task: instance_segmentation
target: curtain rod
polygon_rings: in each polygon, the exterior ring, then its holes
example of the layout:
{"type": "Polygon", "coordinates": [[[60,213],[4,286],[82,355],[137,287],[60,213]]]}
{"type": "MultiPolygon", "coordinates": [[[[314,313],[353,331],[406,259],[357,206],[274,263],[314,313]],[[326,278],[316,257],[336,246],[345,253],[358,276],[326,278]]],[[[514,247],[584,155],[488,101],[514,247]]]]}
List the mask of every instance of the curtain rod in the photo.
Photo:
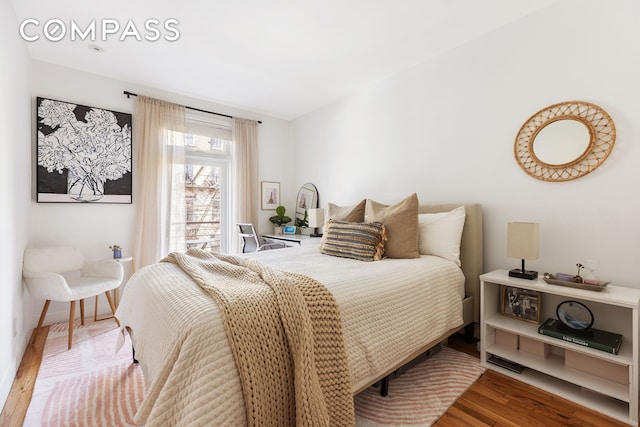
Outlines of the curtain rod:
{"type": "MultiPolygon", "coordinates": [[[[235,118],[233,116],[220,113],[218,113],[197,108],[193,107],[185,106],[185,108],[196,111],[211,114],[229,118],[235,118]]],[[[125,90],[123,93],[129,98],[132,96],[139,96],[135,93],[133,93],[125,90]]],[[[262,121],[257,121],[257,123],[262,124],[262,121]]]]}

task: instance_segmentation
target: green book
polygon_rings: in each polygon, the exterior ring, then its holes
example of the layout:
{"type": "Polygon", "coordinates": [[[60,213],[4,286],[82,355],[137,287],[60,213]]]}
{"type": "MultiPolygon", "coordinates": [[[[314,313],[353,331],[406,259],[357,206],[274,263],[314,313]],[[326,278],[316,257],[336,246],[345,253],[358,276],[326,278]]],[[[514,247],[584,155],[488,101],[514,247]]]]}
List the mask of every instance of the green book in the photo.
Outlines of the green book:
{"type": "Polygon", "coordinates": [[[558,319],[550,318],[538,327],[538,333],[556,338],[579,345],[614,354],[618,354],[622,341],[622,335],[597,329],[591,328],[585,331],[579,331],[573,330],[565,326],[558,319]]]}

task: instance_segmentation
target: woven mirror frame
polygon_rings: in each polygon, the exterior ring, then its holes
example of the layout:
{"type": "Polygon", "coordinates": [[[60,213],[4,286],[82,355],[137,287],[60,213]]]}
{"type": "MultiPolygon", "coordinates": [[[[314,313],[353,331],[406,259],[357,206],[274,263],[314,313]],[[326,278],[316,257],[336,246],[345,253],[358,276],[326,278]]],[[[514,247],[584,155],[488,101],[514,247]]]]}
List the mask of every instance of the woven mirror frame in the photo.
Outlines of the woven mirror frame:
{"type": "Polygon", "coordinates": [[[553,182],[567,181],[579,178],[588,174],[600,166],[610,154],[615,143],[616,135],[616,129],[613,121],[606,111],[596,105],[587,102],[577,101],[570,101],[552,105],[537,112],[526,121],[520,129],[515,140],[514,153],[516,160],[525,172],[536,179],[553,182]],[[534,142],[538,134],[547,126],[560,120],[573,120],[584,124],[588,130],[589,136],[589,144],[582,154],[574,159],[562,164],[551,164],[543,161],[534,152],[534,142]]]}

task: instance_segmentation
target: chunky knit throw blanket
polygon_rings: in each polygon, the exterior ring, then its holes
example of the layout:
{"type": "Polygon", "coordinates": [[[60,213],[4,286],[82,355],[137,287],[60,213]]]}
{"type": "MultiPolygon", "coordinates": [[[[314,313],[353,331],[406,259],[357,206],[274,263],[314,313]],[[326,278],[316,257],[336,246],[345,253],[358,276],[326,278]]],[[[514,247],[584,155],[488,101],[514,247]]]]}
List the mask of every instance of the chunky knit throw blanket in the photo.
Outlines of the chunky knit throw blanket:
{"type": "Polygon", "coordinates": [[[355,424],[350,373],[342,335],[340,314],[332,294],[320,282],[303,275],[271,269],[255,259],[210,254],[193,248],[186,253],[172,253],[162,261],[176,263],[201,287],[210,294],[219,307],[241,381],[245,401],[247,418],[249,426],[351,426],[355,424]]]}

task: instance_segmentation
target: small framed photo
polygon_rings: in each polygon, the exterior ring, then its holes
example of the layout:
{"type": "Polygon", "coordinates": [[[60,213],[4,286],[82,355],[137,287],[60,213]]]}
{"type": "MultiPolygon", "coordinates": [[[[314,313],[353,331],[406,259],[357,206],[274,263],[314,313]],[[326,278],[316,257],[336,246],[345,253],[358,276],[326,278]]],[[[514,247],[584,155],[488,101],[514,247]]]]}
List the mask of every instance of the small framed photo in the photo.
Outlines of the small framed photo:
{"type": "Polygon", "coordinates": [[[275,210],[280,204],[280,182],[262,181],[261,184],[261,193],[262,197],[261,210],[275,210]]]}
{"type": "Polygon", "coordinates": [[[501,296],[501,314],[505,316],[536,323],[540,323],[540,301],[541,297],[540,292],[526,289],[508,286],[503,286],[501,296]]]}

